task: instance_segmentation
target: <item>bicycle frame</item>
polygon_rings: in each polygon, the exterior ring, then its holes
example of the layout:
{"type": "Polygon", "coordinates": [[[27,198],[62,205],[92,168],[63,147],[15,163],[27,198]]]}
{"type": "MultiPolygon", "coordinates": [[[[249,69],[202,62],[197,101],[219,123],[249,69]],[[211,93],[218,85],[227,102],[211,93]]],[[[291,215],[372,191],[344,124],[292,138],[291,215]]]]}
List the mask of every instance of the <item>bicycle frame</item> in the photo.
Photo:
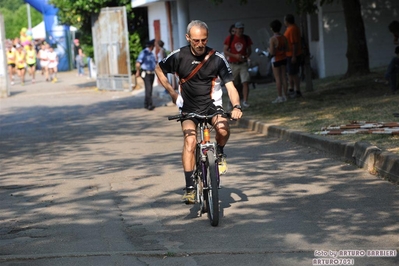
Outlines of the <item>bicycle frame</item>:
{"type": "Polygon", "coordinates": [[[220,178],[218,166],[217,147],[216,143],[210,141],[210,132],[213,128],[210,122],[212,118],[218,115],[222,115],[229,116],[229,114],[218,110],[213,115],[201,115],[194,113],[182,114],[168,117],[169,120],[177,119],[177,121],[181,121],[182,119],[193,118],[198,119],[197,132],[197,140],[195,158],[195,164],[196,168],[194,172],[194,177],[196,185],[197,196],[196,203],[200,203],[199,217],[203,213],[207,212],[212,226],[217,226],[219,221],[219,201],[218,190],[220,187],[220,178]]]}
{"type": "Polygon", "coordinates": [[[199,216],[202,216],[202,213],[206,212],[206,202],[208,199],[205,192],[211,188],[212,190],[211,184],[208,184],[208,169],[209,165],[207,163],[209,159],[215,161],[215,169],[217,181],[217,189],[219,188],[220,182],[220,177],[218,169],[217,156],[217,145],[215,142],[205,141],[204,133],[207,128],[210,131],[212,131],[213,127],[209,128],[207,119],[203,120],[198,123],[197,130],[196,161],[196,167],[195,174],[197,186],[197,201],[200,205],[199,216]],[[213,158],[209,158],[210,156],[210,150],[213,158]]]}

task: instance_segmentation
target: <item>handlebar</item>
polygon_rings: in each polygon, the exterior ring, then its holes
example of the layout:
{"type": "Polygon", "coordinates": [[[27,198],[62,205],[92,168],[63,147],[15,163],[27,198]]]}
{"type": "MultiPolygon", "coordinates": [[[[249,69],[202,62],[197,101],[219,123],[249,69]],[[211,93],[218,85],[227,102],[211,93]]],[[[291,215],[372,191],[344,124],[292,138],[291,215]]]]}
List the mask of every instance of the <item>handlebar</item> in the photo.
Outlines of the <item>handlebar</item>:
{"type": "Polygon", "coordinates": [[[201,120],[211,119],[212,118],[217,115],[222,115],[222,116],[227,118],[231,118],[231,113],[224,112],[220,110],[218,110],[214,113],[209,115],[203,115],[195,113],[187,113],[183,112],[177,115],[171,116],[168,117],[168,120],[175,120],[180,121],[181,119],[192,118],[197,118],[201,120]]]}

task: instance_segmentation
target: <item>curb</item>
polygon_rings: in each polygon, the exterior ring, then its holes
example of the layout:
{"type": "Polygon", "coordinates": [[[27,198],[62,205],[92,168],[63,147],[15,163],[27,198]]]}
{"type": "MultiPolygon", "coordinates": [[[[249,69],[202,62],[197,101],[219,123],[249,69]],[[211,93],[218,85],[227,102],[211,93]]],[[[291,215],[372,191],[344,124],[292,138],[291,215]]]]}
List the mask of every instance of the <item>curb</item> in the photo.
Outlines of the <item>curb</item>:
{"type": "Polygon", "coordinates": [[[239,127],[268,136],[291,141],[303,146],[311,147],[328,153],[339,158],[343,161],[349,162],[361,168],[366,170],[371,174],[376,175],[386,180],[395,184],[399,184],[399,156],[389,152],[383,151],[377,147],[365,142],[348,142],[330,139],[325,137],[288,129],[280,127],[254,120],[241,119],[235,123],[239,127]]]}

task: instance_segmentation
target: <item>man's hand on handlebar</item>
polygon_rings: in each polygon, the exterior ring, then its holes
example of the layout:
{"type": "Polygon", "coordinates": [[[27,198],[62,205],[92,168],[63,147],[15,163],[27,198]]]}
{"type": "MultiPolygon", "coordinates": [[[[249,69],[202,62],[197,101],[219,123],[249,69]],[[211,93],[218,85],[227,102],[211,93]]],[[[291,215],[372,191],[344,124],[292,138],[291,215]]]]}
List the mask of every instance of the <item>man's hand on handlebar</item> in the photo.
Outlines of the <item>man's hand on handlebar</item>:
{"type": "Polygon", "coordinates": [[[242,113],[241,109],[237,108],[233,108],[231,112],[231,119],[236,120],[240,119],[241,118],[243,113],[242,113]]]}

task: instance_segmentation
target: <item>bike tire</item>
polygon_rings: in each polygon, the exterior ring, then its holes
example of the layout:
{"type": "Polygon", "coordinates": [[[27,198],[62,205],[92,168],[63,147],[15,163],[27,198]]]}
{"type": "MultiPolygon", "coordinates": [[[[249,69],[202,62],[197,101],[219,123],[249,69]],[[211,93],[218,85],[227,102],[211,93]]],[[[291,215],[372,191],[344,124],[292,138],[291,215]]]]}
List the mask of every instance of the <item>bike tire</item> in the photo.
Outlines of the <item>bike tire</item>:
{"type": "Polygon", "coordinates": [[[207,198],[206,203],[207,205],[208,217],[212,226],[217,226],[219,222],[219,202],[218,187],[218,183],[216,171],[216,158],[213,151],[208,151],[207,154],[207,183],[208,187],[207,192],[207,198]]]}

